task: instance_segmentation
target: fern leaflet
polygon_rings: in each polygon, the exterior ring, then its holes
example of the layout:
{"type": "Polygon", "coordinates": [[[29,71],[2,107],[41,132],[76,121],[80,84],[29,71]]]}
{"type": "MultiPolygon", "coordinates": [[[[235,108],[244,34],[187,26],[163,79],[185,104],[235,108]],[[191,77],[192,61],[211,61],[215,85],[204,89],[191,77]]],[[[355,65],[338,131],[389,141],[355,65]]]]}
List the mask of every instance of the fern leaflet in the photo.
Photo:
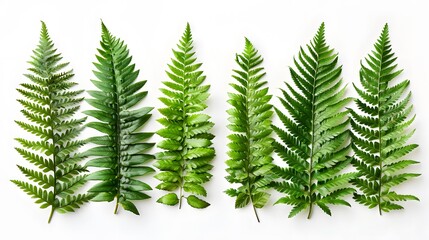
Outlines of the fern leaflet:
{"type": "Polygon", "coordinates": [[[55,211],[62,213],[73,212],[84,203],[89,201],[92,196],[91,194],[74,194],[84,183],[87,169],[78,164],[84,157],[75,152],[84,145],[84,141],[76,139],[82,129],[85,118],[76,119],[72,117],[78,110],[83,98],[78,97],[83,91],[70,89],[78,84],[70,80],[74,75],[72,70],[63,70],[70,64],[66,62],[61,62],[62,58],[61,54],[57,52],[49,35],[46,25],[42,22],[39,45],[33,52],[31,63],[30,73],[24,75],[32,82],[20,84],[21,88],[17,89],[23,98],[18,100],[24,108],[20,111],[31,123],[16,121],[19,126],[26,131],[36,136],[39,140],[31,140],[20,138],[15,139],[22,145],[15,149],[23,158],[39,169],[37,170],[18,165],[19,170],[33,183],[17,180],[10,180],[30,196],[36,199],[36,204],[41,204],[41,208],[52,207],[48,222],[50,222],[55,211]]]}
{"type": "Polygon", "coordinates": [[[215,155],[215,149],[211,147],[214,136],[208,131],[214,126],[208,115],[201,113],[208,106],[204,103],[209,96],[208,91],[211,85],[202,85],[206,77],[199,69],[202,64],[196,62],[190,25],[187,24],[185,31],[178,45],[178,50],[173,50],[174,58],[168,66],[170,70],[166,72],[171,81],[163,82],[166,88],[161,88],[161,92],[166,96],[159,98],[166,107],[158,110],[164,117],[158,120],[164,127],[156,133],[164,139],[157,146],[165,151],[157,153],[157,160],[155,165],[161,172],[154,177],[163,182],[155,188],[171,192],[158,199],[159,203],[173,206],[178,204],[181,209],[183,197],[187,199],[187,203],[193,208],[207,208],[210,204],[194,195],[207,197],[207,192],[202,185],[210,180],[212,176],[209,172],[213,167],[210,163],[215,155]],[[185,192],[191,194],[185,197],[185,192]]]}
{"type": "Polygon", "coordinates": [[[355,177],[357,173],[342,173],[343,169],[350,165],[351,160],[347,155],[350,149],[347,113],[344,108],[352,99],[344,97],[346,88],[342,86],[342,79],[340,78],[342,67],[337,65],[339,55],[325,43],[325,25],[322,23],[313,39],[307,47],[307,51],[301,48],[297,59],[294,59],[295,68],[289,68],[295,87],[285,82],[287,90],[282,90],[283,96],[279,98],[283,106],[289,113],[289,117],[276,107],[275,110],[285,128],[273,126],[274,131],[281,141],[276,141],[273,145],[276,153],[288,166],[284,168],[278,166],[273,169],[283,181],[273,183],[273,187],[278,191],[287,195],[275,202],[294,206],[288,216],[291,217],[308,208],[308,218],[311,217],[313,206],[316,205],[331,216],[330,204],[351,206],[343,198],[347,195],[353,193],[354,189],[347,186],[350,180],[355,177]]]}
{"type": "Polygon", "coordinates": [[[116,215],[119,204],[126,210],[138,215],[140,214],[133,201],[146,199],[151,197],[144,192],[152,189],[149,185],[135,178],[154,172],[153,168],[143,165],[155,157],[145,152],[155,144],[146,142],[154,133],[137,132],[150,119],[152,107],[146,107],[136,108],[135,106],[145,98],[147,91],[138,91],[145,85],[146,81],[136,81],[139,71],[135,69],[135,65],[131,64],[132,58],[127,47],[123,41],[113,36],[102,22],[102,34],[101,47],[97,56],[98,63],[94,63],[97,70],[93,72],[97,79],[92,81],[98,91],[87,91],[92,98],[86,100],[94,109],[84,112],[89,116],[97,120],[86,125],[98,131],[103,135],[89,138],[88,141],[97,145],[86,152],[86,155],[94,157],[85,164],[89,167],[97,167],[102,169],[89,175],[87,179],[100,181],[88,191],[97,195],[92,201],[113,201],[116,197],[116,203],[114,212],[116,215]]]}
{"type": "Polygon", "coordinates": [[[419,200],[416,196],[399,194],[391,189],[409,179],[415,178],[421,174],[409,173],[404,173],[403,169],[418,162],[414,160],[406,160],[402,158],[416,148],[418,144],[405,144],[415,131],[407,130],[414,120],[415,116],[408,118],[413,106],[410,103],[411,93],[406,91],[411,81],[407,80],[393,84],[393,80],[403,71],[396,69],[395,57],[390,44],[388,25],[386,23],[378,40],[374,45],[375,49],[365,60],[366,65],[361,64],[360,81],[363,89],[354,86],[359,97],[355,102],[359,111],[351,110],[351,123],[353,135],[352,140],[352,147],[355,153],[353,163],[361,176],[352,183],[361,191],[354,194],[354,199],[359,203],[372,208],[378,207],[380,215],[384,212],[403,209],[396,201],[419,200]]]}
{"type": "Polygon", "coordinates": [[[263,60],[250,41],[246,37],[244,52],[236,56],[236,62],[239,66],[241,70],[234,70],[235,75],[232,75],[238,84],[234,83],[230,84],[236,92],[230,93],[228,103],[233,107],[227,111],[230,116],[228,128],[235,133],[228,136],[230,141],[228,155],[230,159],[226,161],[228,167],[226,170],[229,174],[226,178],[230,183],[239,184],[239,188],[231,188],[225,191],[230,196],[236,198],[235,205],[236,208],[242,208],[246,206],[250,203],[254,210],[256,217],[259,223],[259,219],[256,208],[262,208],[268,201],[270,194],[266,192],[270,184],[275,177],[271,170],[273,166],[271,154],[273,150],[272,146],[273,140],[270,136],[272,132],[271,127],[272,106],[268,103],[273,96],[268,95],[268,87],[263,87],[268,82],[261,80],[265,75],[264,68],[260,66],[263,60]]]}

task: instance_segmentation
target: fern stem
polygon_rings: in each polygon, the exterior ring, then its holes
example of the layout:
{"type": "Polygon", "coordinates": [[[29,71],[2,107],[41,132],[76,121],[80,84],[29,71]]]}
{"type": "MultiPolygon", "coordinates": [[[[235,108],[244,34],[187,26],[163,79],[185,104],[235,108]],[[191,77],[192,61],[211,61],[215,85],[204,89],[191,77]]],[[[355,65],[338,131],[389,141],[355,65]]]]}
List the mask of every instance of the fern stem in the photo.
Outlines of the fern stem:
{"type": "Polygon", "coordinates": [[[53,113],[55,112],[53,109],[53,92],[54,92],[51,88],[51,82],[48,83],[49,95],[49,108],[50,112],[49,115],[51,120],[50,123],[51,133],[52,145],[54,149],[52,156],[53,166],[53,181],[54,179],[53,186],[53,197],[54,201],[52,207],[48,221],[48,223],[50,223],[52,219],[55,208],[57,193],[56,189],[57,185],[57,174],[56,176],[57,168],[57,161],[56,157],[57,151],[55,151],[56,147],[56,142],[55,133],[54,128],[55,130],[55,125],[53,121],[54,117],[53,113]]]}
{"type": "MultiPolygon", "coordinates": [[[[187,113],[185,109],[186,96],[188,95],[187,89],[188,85],[186,73],[182,72],[183,75],[181,76],[183,81],[182,88],[183,86],[182,105],[182,122],[183,136],[181,141],[181,145],[184,146],[182,151],[181,154],[181,160],[180,179],[179,200],[179,209],[181,209],[183,200],[183,192],[184,178],[186,166],[186,161],[184,158],[185,154],[186,154],[188,149],[185,143],[187,138],[186,134],[188,127],[186,123],[187,113]]],[[[187,43],[184,50],[183,50],[185,57],[188,53],[189,49],[187,43]]],[[[186,62],[184,58],[179,61],[183,64],[185,70],[187,66],[186,62]]]]}
{"type": "Polygon", "coordinates": [[[114,85],[115,99],[116,97],[115,112],[116,116],[115,121],[116,119],[115,126],[116,131],[115,138],[116,147],[117,173],[117,189],[116,202],[114,212],[114,214],[117,214],[119,205],[119,201],[121,185],[120,179],[122,178],[121,171],[121,163],[120,159],[121,153],[121,143],[120,136],[122,131],[120,126],[121,122],[120,112],[121,110],[119,105],[120,101],[119,94],[120,94],[120,90],[117,85],[121,83],[117,81],[116,75],[117,67],[115,63],[113,54],[114,50],[112,46],[113,44],[111,37],[109,35],[108,39],[110,54],[112,58],[111,64],[112,66],[112,73],[114,85]]]}
{"type": "Polygon", "coordinates": [[[253,202],[252,200],[252,204],[255,215],[258,222],[259,224],[260,222],[260,221],[256,208],[253,204],[253,202]]]}
{"type": "Polygon", "coordinates": [[[180,210],[182,206],[183,192],[182,194],[183,188],[183,184],[181,184],[180,188],[179,192],[180,190],[179,197],[179,208],[180,210]]]}
{"type": "Polygon", "coordinates": [[[55,208],[56,207],[52,206],[48,220],[48,225],[51,221],[55,210],[55,208]]]}
{"type": "MultiPolygon", "coordinates": [[[[378,128],[379,132],[378,136],[379,146],[379,168],[380,170],[378,196],[378,207],[380,216],[382,215],[381,200],[381,196],[382,176],[382,153],[381,149],[382,145],[381,140],[382,142],[381,129],[381,119],[380,110],[381,104],[380,100],[381,84],[380,85],[381,77],[381,69],[383,60],[383,56],[384,52],[383,53],[382,51],[380,59],[379,70],[377,74],[378,84],[377,82],[378,94],[378,99],[377,97],[378,104],[377,108],[378,107],[377,111],[378,115],[378,128]]],[[[384,51],[384,40],[382,46],[384,51]]]]}
{"type": "Polygon", "coordinates": [[[114,211],[114,214],[117,214],[118,210],[119,202],[119,198],[117,198],[114,211]]]}
{"type": "MultiPolygon", "coordinates": [[[[251,129],[250,122],[250,118],[249,99],[251,94],[249,93],[253,93],[252,88],[250,88],[246,93],[246,105],[245,103],[246,111],[246,137],[248,141],[247,144],[247,150],[246,148],[247,154],[247,175],[248,181],[247,183],[248,191],[252,206],[258,223],[260,223],[260,220],[255,206],[253,202],[253,200],[251,188],[251,179],[250,175],[251,167],[251,158],[252,152],[250,147],[252,138],[250,130],[251,129]]],[[[247,88],[248,88],[250,80],[249,72],[246,72],[247,88]]]]}
{"type": "MultiPolygon", "coordinates": [[[[382,216],[382,211],[380,199],[379,201],[379,215],[382,216]]],[[[380,196],[380,195],[379,194],[379,196],[380,196]]]]}
{"type": "Polygon", "coordinates": [[[313,204],[311,201],[309,208],[309,211],[307,217],[307,219],[310,219],[312,214],[313,204]]]}
{"type": "Polygon", "coordinates": [[[307,219],[310,219],[312,214],[313,204],[314,204],[313,199],[313,193],[311,187],[312,187],[313,177],[313,156],[314,152],[315,136],[314,138],[315,132],[315,110],[316,112],[315,105],[316,98],[315,100],[316,81],[319,67],[319,58],[318,51],[316,51],[317,56],[316,61],[317,65],[314,76],[313,81],[312,98],[311,102],[312,106],[311,133],[311,148],[310,152],[309,171],[309,179],[308,184],[310,201],[309,206],[309,210],[308,214],[307,219]]]}

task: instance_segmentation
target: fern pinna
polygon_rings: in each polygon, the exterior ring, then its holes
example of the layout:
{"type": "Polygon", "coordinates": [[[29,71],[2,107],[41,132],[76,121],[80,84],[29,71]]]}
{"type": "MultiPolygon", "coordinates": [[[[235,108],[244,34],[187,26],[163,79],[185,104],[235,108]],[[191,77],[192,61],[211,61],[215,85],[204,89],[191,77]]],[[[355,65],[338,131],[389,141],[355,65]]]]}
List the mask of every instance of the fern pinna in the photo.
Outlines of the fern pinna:
{"type": "Polygon", "coordinates": [[[145,85],[146,81],[136,81],[140,71],[135,70],[135,65],[131,64],[132,58],[127,47],[123,41],[113,36],[102,22],[102,34],[101,47],[97,56],[98,63],[94,63],[97,70],[93,72],[98,80],[91,80],[98,90],[88,92],[92,98],[86,100],[94,109],[84,112],[97,120],[86,125],[100,132],[102,136],[91,137],[88,141],[97,145],[86,152],[86,155],[96,157],[87,162],[87,166],[102,169],[89,175],[87,179],[100,181],[88,191],[96,195],[92,201],[113,201],[116,197],[115,215],[119,206],[138,215],[140,213],[132,201],[146,199],[150,196],[142,191],[152,190],[149,185],[135,178],[154,172],[153,168],[143,165],[155,157],[146,153],[154,144],[145,141],[154,134],[137,131],[149,120],[152,107],[134,107],[146,97],[147,91],[138,91],[145,85]]]}
{"type": "Polygon", "coordinates": [[[308,208],[308,218],[311,217],[313,206],[317,205],[327,214],[332,215],[328,204],[351,206],[342,197],[354,192],[353,188],[348,187],[349,181],[355,177],[356,173],[342,173],[343,169],[350,165],[351,159],[347,155],[350,150],[349,140],[350,136],[348,128],[349,122],[347,116],[348,112],[343,108],[352,100],[344,96],[346,88],[342,83],[341,75],[342,67],[337,65],[339,55],[325,43],[325,26],[323,22],[315,36],[307,47],[307,51],[300,49],[297,59],[294,59],[295,68],[290,68],[291,77],[296,87],[286,83],[287,90],[282,90],[283,96],[279,98],[283,106],[289,114],[284,114],[282,110],[274,108],[285,128],[273,126],[273,130],[280,139],[273,144],[276,153],[288,166],[284,168],[278,166],[273,170],[284,180],[274,183],[273,187],[278,191],[287,195],[275,202],[294,206],[288,216],[291,217],[308,208]]]}
{"type": "Polygon", "coordinates": [[[268,94],[268,87],[264,87],[268,82],[261,80],[265,75],[264,69],[261,65],[264,59],[258,53],[250,41],[246,37],[245,42],[245,47],[243,53],[236,55],[236,62],[239,66],[241,70],[234,70],[235,74],[233,76],[238,82],[230,84],[236,92],[230,93],[228,103],[233,107],[227,111],[230,116],[228,128],[235,133],[228,136],[230,141],[228,155],[230,159],[226,161],[228,167],[226,170],[229,174],[226,178],[230,183],[239,184],[239,188],[231,188],[225,191],[230,196],[236,198],[235,204],[235,208],[242,208],[251,203],[256,217],[259,223],[259,219],[256,208],[262,208],[267,202],[270,195],[266,190],[274,178],[274,174],[270,171],[273,167],[271,154],[273,150],[272,146],[273,140],[271,136],[272,131],[271,128],[272,107],[269,103],[272,96],[268,94]]]}
{"type": "Polygon", "coordinates": [[[23,98],[18,100],[23,107],[21,112],[31,123],[15,121],[21,128],[37,137],[37,140],[19,138],[15,139],[22,145],[16,149],[21,156],[35,166],[38,170],[31,169],[18,165],[19,170],[33,183],[17,180],[11,180],[15,184],[29,195],[36,199],[36,203],[41,204],[41,208],[51,207],[51,213],[48,220],[50,222],[55,211],[62,213],[73,212],[92,197],[87,194],[74,194],[85,181],[86,169],[78,164],[84,157],[75,152],[83,145],[84,141],[75,139],[81,131],[85,118],[75,119],[74,115],[78,110],[83,99],[78,97],[83,91],[70,89],[78,84],[71,81],[73,74],[72,70],[65,70],[69,63],[61,62],[62,58],[55,48],[44,22],[42,22],[39,45],[33,52],[31,63],[30,73],[24,75],[32,82],[20,84],[21,88],[17,89],[23,98]]]}
{"type": "Polygon", "coordinates": [[[351,110],[351,123],[353,135],[352,146],[355,153],[353,164],[357,169],[360,175],[353,183],[360,191],[354,195],[354,199],[359,203],[372,208],[378,207],[380,213],[403,209],[396,201],[419,200],[416,196],[399,194],[391,189],[409,179],[419,176],[420,174],[403,172],[405,168],[419,162],[412,160],[406,160],[402,158],[416,148],[418,144],[405,144],[415,131],[407,130],[416,116],[408,117],[412,109],[412,104],[410,104],[411,92],[407,91],[410,81],[406,80],[397,83],[393,81],[403,70],[396,70],[395,57],[390,44],[388,25],[386,24],[378,40],[374,45],[375,49],[365,60],[366,65],[361,64],[360,81],[363,88],[355,87],[359,97],[355,101],[359,111],[351,110]]]}
{"type": "Polygon", "coordinates": [[[164,127],[156,133],[164,139],[157,146],[165,151],[157,153],[157,160],[155,165],[161,172],[154,177],[163,182],[155,188],[171,192],[158,199],[159,203],[173,206],[178,204],[181,209],[183,197],[190,206],[196,208],[207,208],[210,204],[195,195],[207,197],[207,192],[202,185],[210,180],[212,176],[209,172],[213,167],[210,163],[215,155],[215,149],[211,147],[214,136],[209,132],[214,125],[207,114],[200,113],[208,106],[204,103],[209,96],[208,91],[211,85],[202,85],[205,79],[202,71],[198,70],[202,64],[196,62],[190,25],[187,24],[185,31],[177,46],[179,50],[173,50],[174,58],[168,66],[170,70],[166,72],[171,81],[162,82],[167,87],[159,89],[166,96],[159,98],[166,107],[158,110],[164,117],[158,120],[164,127]],[[190,194],[185,197],[185,192],[190,194]]]}

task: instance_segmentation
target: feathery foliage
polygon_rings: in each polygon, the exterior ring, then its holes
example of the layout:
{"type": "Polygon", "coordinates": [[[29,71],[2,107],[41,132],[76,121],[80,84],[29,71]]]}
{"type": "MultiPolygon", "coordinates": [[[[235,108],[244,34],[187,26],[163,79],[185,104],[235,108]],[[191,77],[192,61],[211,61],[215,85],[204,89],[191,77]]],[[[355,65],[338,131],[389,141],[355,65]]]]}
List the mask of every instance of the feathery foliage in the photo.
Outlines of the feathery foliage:
{"type": "Polygon", "coordinates": [[[228,136],[230,141],[228,155],[230,159],[226,161],[228,176],[225,178],[231,183],[239,184],[239,188],[231,188],[225,191],[230,197],[236,197],[235,208],[242,208],[246,206],[250,203],[254,210],[256,217],[259,223],[259,219],[256,208],[262,208],[267,202],[270,196],[266,191],[274,178],[274,175],[271,170],[273,166],[271,154],[273,150],[272,146],[273,140],[270,136],[272,132],[271,127],[272,107],[269,103],[272,96],[268,94],[268,87],[263,87],[268,82],[261,80],[265,75],[264,68],[261,66],[263,59],[259,54],[250,41],[246,37],[245,42],[245,47],[243,53],[236,55],[236,62],[239,66],[241,70],[233,70],[236,75],[232,75],[238,84],[234,83],[229,84],[234,88],[235,93],[229,93],[229,98],[228,103],[233,107],[227,111],[230,116],[228,128],[235,133],[228,136]]]}
{"type": "Polygon", "coordinates": [[[402,158],[416,148],[418,144],[405,144],[415,131],[408,130],[415,117],[408,117],[413,107],[410,103],[411,93],[406,91],[411,81],[405,80],[394,84],[394,80],[403,70],[396,70],[395,57],[390,44],[388,25],[386,24],[378,40],[374,45],[375,50],[365,59],[366,65],[362,63],[360,73],[360,81],[363,88],[355,87],[359,97],[355,102],[359,111],[351,110],[352,146],[355,156],[352,162],[359,172],[359,178],[352,182],[360,191],[354,194],[354,199],[359,203],[372,208],[378,207],[380,215],[384,212],[403,209],[401,205],[397,204],[398,201],[419,200],[416,196],[399,194],[391,189],[409,179],[414,178],[421,174],[405,173],[403,169],[419,162],[402,158]]]}
{"type": "Polygon", "coordinates": [[[281,141],[273,142],[274,150],[281,159],[288,164],[286,168],[276,167],[272,170],[284,181],[273,183],[273,187],[278,191],[286,195],[275,202],[293,206],[289,218],[308,208],[308,218],[311,217],[313,205],[317,205],[326,213],[331,215],[330,204],[351,206],[343,198],[347,195],[353,193],[354,189],[347,186],[350,180],[355,177],[357,173],[342,173],[343,169],[350,165],[351,158],[347,156],[350,149],[347,111],[343,108],[352,100],[345,97],[346,86],[342,87],[342,80],[340,76],[343,68],[337,65],[339,55],[325,43],[325,25],[322,23],[313,39],[307,47],[307,51],[301,48],[297,59],[294,59],[295,69],[291,67],[290,72],[295,88],[286,82],[287,91],[282,89],[283,96],[278,98],[290,116],[285,115],[279,108],[274,109],[286,129],[273,126],[274,131],[281,141]]]}
{"type": "Polygon", "coordinates": [[[182,205],[182,199],[186,198],[189,205],[195,208],[207,208],[210,204],[195,195],[207,197],[207,192],[202,185],[210,180],[212,176],[209,172],[213,167],[210,163],[215,155],[215,149],[211,147],[214,136],[208,131],[214,126],[208,115],[201,113],[208,106],[204,103],[209,96],[208,91],[211,85],[202,85],[206,77],[199,69],[202,64],[196,62],[191,30],[188,23],[178,46],[178,50],[173,50],[174,58],[168,66],[170,70],[166,72],[171,81],[162,82],[167,87],[159,89],[166,96],[159,98],[166,107],[158,110],[164,117],[158,120],[164,127],[156,133],[164,139],[157,146],[165,151],[157,153],[157,160],[155,165],[161,172],[154,177],[163,182],[155,188],[171,192],[158,199],[159,203],[173,206],[179,204],[180,209],[182,205]],[[185,197],[185,193],[190,194],[185,197]]]}
{"type": "Polygon", "coordinates": [[[81,131],[85,118],[76,119],[72,117],[78,110],[83,98],[78,97],[83,91],[70,89],[78,84],[70,80],[74,75],[72,70],[64,70],[70,64],[61,62],[62,58],[61,54],[57,52],[49,35],[46,25],[42,22],[39,45],[33,52],[30,71],[26,76],[32,83],[20,83],[21,88],[17,89],[23,98],[17,101],[23,106],[21,112],[31,123],[16,121],[19,126],[26,131],[36,136],[37,140],[32,140],[21,138],[15,138],[22,146],[15,148],[23,158],[38,168],[37,170],[18,165],[19,170],[33,183],[17,180],[11,181],[33,198],[35,198],[37,204],[41,204],[41,208],[51,207],[51,213],[48,220],[50,222],[55,211],[62,213],[73,212],[91,198],[91,194],[75,194],[76,190],[84,184],[87,170],[78,163],[84,158],[75,152],[83,145],[84,141],[75,139],[81,131]]]}
{"type": "Polygon", "coordinates": [[[96,57],[98,62],[94,64],[97,70],[93,72],[98,80],[92,80],[98,91],[87,91],[92,98],[86,101],[95,109],[84,112],[97,120],[86,125],[100,132],[102,136],[91,137],[88,141],[97,145],[86,152],[87,156],[96,157],[87,162],[88,167],[103,168],[89,175],[87,179],[100,181],[88,191],[96,195],[92,201],[113,201],[116,197],[115,215],[119,204],[126,210],[138,215],[140,213],[132,201],[146,199],[150,196],[142,191],[152,190],[149,185],[135,178],[154,172],[153,168],[143,165],[155,157],[145,152],[155,144],[144,142],[154,134],[137,131],[150,119],[152,107],[135,108],[137,104],[145,98],[147,91],[138,91],[145,85],[146,81],[136,81],[140,70],[135,70],[135,65],[131,64],[132,58],[127,47],[123,41],[113,36],[102,22],[102,35],[101,46],[96,57]]]}

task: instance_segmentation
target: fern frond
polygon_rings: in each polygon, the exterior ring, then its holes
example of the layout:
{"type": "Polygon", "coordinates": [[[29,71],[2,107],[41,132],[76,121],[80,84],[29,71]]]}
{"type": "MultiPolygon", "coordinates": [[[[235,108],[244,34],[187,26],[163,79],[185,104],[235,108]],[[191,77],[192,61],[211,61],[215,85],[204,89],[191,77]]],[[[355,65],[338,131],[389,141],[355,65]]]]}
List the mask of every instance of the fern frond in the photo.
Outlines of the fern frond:
{"type": "Polygon", "coordinates": [[[419,145],[406,143],[413,134],[415,130],[409,131],[408,128],[415,119],[415,114],[412,118],[408,117],[412,108],[410,101],[411,93],[406,91],[411,81],[405,80],[395,84],[395,79],[403,70],[397,70],[396,58],[390,43],[388,26],[386,23],[378,40],[374,45],[374,50],[365,59],[364,63],[361,63],[360,80],[362,88],[354,86],[359,96],[356,102],[358,110],[351,110],[352,146],[355,153],[353,164],[359,172],[360,177],[352,182],[359,190],[353,197],[357,202],[372,208],[378,207],[380,213],[404,208],[395,202],[397,201],[420,200],[416,196],[398,194],[390,188],[402,183],[407,180],[417,177],[421,174],[404,173],[405,168],[419,162],[412,160],[403,160],[403,157],[415,149],[419,145]]]}
{"type": "Polygon", "coordinates": [[[251,203],[258,221],[259,219],[256,208],[262,208],[268,201],[270,194],[265,191],[274,178],[272,159],[271,154],[273,150],[272,146],[273,140],[270,135],[272,134],[271,125],[272,107],[269,102],[272,96],[268,94],[268,87],[264,87],[267,82],[262,79],[265,75],[264,68],[261,66],[263,59],[258,53],[250,41],[246,37],[245,42],[245,47],[243,53],[236,55],[236,62],[239,66],[241,70],[234,70],[233,78],[238,82],[230,84],[236,92],[229,93],[228,103],[233,107],[227,111],[230,116],[228,128],[235,133],[228,136],[230,141],[228,145],[229,148],[228,155],[230,159],[226,161],[228,176],[225,178],[231,183],[237,183],[239,188],[232,188],[225,191],[229,196],[236,198],[235,205],[236,208],[242,208],[251,203]]]}
{"type": "Polygon", "coordinates": [[[16,180],[11,181],[32,197],[37,199],[36,203],[41,204],[41,208],[51,207],[51,212],[48,222],[50,222],[55,211],[62,213],[72,212],[81,205],[91,199],[92,194],[73,194],[85,183],[86,169],[76,164],[83,158],[75,159],[77,150],[85,143],[75,139],[82,128],[85,119],[76,119],[72,118],[77,111],[83,99],[76,97],[83,91],[70,91],[70,87],[78,85],[70,80],[73,76],[72,70],[63,70],[69,64],[60,62],[62,58],[55,48],[44,22],[42,22],[39,45],[33,50],[34,55],[29,63],[31,64],[30,73],[25,75],[32,83],[21,83],[21,88],[17,89],[23,98],[18,100],[24,108],[20,111],[31,123],[20,121],[15,121],[22,129],[34,135],[37,140],[31,140],[19,138],[15,139],[22,145],[17,150],[22,157],[41,171],[36,170],[17,165],[20,170],[32,183],[16,180]],[[62,166],[72,164],[76,166],[73,171],[68,172],[65,179],[62,173],[62,166]],[[62,202],[76,198],[80,199],[67,207],[67,211],[63,209],[62,202]],[[77,133],[64,138],[64,135],[71,131],[77,133]],[[65,112],[69,113],[67,115],[61,114],[65,112]]]}
{"type": "Polygon", "coordinates": [[[290,68],[291,76],[295,86],[285,83],[288,90],[282,90],[282,96],[278,98],[289,115],[285,115],[281,109],[275,108],[285,129],[273,125],[273,130],[279,138],[273,145],[278,156],[287,164],[287,168],[276,167],[275,172],[283,181],[272,184],[276,190],[287,195],[278,200],[276,204],[281,203],[294,206],[288,217],[292,217],[305,209],[309,209],[307,218],[311,217],[313,206],[316,205],[329,215],[331,215],[331,211],[328,205],[349,205],[343,198],[346,194],[351,194],[354,190],[347,187],[350,180],[356,177],[356,173],[341,173],[349,165],[351,160],[347,155],[350,149],[347,113],[344,108],[352,99],[344,97],[346,88],[342,86],[341,72],[343,67],[338,66],[338,54],[325,43],[325,26],[323,22],[312,41],[307,46],[307,51],[301,48],[298,55],[294,60],[295,66],[290,68]]]}
{"type": "Polygon", "coordinates": [[[216,154],[212,144],[213,135],[209,132],[214,125],[210,120],[210,116],[201,112],[208,107],[205,102],[208,97],[210,85],[203,85],[205,77],[200,69],[202,64],[197,62],[193,48],[193,43],[190,25],[187,24],[185,31],[177,46],[179,50],[173,50],[174,57],[166,72],[170,80],[163,82],[166,87],[160,90],[165,96],[160,98],[165,107],[158,110],[164,117],[158,120],[164,127],[156,133],[165,139],[158,143],[158,147],[165,150],[157,154],[157,161],[155,165],[160,171],[155,177],[162,182],[156,188],[170,192],[160,198],[157,202],[173,206],[178,204],[181,209],[183,197],[187,199],[187,203],[193,208],[207,208],[210,204],[196,196],[208,196],[203,184],[210,180],[212,176],[209,172],[213,167],[210,163],[216,154]]]}
{"type": "Polygon", "coordinates": [[[137,104],[143,100],[147,93],[138,91],[145,85],[146,81],[136,81],[139,72],[131,62],[132,58],[125,43],[111,34],[102,22],[101,47],[98,51],[94,74],[98,80],[91,80],[98,90],[88,91],[92,98],[86,101],[94,108],[83,113],[97,120],[86,125],[100,132],[101,136],[91,137],[87,141],[97,145],[87,151],[84,155],[94,157],[85,165],[102,169],[89,175],[87,179],[100,181],[88,191],[95,194],[94,201],[112,201],[116,198],[116,204],[114,212],[116,215],[119,205],[138,216],[139,212],[133,202],[135,200],[141,200],[149,198],[143,191],[151,190],[150,186],[135,178],[154,172],[153,168],[143,165],[155,157],[145,152],[155,144],[146,142],[154,133],[141,133],[137,131],[150,119],[152,107],[135,108],[137,104]]]}

